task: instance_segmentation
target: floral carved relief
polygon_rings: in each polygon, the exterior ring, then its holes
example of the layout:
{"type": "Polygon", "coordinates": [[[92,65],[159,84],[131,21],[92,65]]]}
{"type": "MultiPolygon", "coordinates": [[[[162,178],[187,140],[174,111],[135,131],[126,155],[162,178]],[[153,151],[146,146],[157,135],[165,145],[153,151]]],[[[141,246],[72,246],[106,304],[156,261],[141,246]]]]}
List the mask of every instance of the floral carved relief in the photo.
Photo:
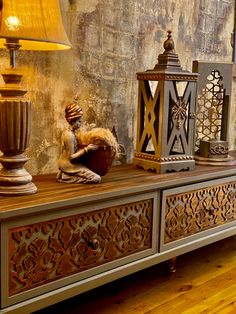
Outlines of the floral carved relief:
{"type": "Polygon", "coordinates": [[[152,218],[153,206],[152,199],[122,205],[82,214],[51,220],[10,229],[8,233],[9,249],[9,295],[13,295],[88,269],[135,253],[150,248],[152,240],[152,218]]]}
{"type": "Polygon", "coordinates": [[[223,85],[223,78],[221,74],[218,70],[212,70],[210,74],[207,78],[207,82],[205,86],[201,92],[198,96],[198,100],[197,104],[196,113],[196,150],[198,150],[200,146],[200,140],[210,141],[211,140],[219,140],[221,137],[222,125],[223,113],[224,99],[224,95],[225,89],[223,85]]]}
{"type": "Polygon", "coordinates": [[[171,114],[173,119],[176,123],[176,128],[179,129],[181,128],[187,117],[187,110],[188,104],[187,104],[183,101],[181,97],[179,97],[177,101],[178,102],[175,102],[173,101],[171,109],[171,114]]]}
{"type": "Polygon", "coordinates": [[[227,223],[236,219],[236,182],[223,184],[179,194],[167,196],[165,204],[165,231],[164,242],[168,243],[208,229],[214,227],[227,223]]]}
{"type": "Polygon", "coordinates": [[[229,152],[228,146],[226,147],[225,145],[217,144],[218,145],[210,146],[209,151],[210,154],[213,155],[227,155],[229,152]]]}

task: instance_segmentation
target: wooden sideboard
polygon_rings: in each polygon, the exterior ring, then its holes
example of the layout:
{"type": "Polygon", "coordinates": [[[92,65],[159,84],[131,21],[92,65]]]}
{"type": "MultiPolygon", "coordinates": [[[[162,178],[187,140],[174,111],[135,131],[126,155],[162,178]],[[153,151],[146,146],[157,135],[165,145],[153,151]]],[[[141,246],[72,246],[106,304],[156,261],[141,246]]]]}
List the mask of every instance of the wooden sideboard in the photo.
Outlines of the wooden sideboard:
{"type": "Polygon", "coordinates": [[[131,165],[114,166],[98,185],[72,185],[57,183],[53,174],[34,177],[34,182],[38,188],[38,193],[30,196],[0,197],[1,267],[1,313],[29,313],[76,295],[111,281],[208,244],[236,234],[236,166],[198,166],[192,171],[163,174],[158,174],[135,168],[131,165]]]}

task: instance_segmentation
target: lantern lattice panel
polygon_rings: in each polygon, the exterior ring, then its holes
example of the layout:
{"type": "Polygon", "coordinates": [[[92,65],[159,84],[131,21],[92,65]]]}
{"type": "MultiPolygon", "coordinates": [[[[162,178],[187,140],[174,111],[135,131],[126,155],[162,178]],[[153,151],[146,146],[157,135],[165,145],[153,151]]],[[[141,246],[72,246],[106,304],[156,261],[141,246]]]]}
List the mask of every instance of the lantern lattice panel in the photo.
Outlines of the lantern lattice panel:
{"type": "Polygon", "coordinates": [[[190,119],[194,118],[192,114],[189,113],[195,109],[192,108],[194,104],[191,105],[191,100],[192,86],[189,82],[187,85],[183,96],[179,96],[178,91],[176,87],[176,82],[172,82],[172,88],[170,89],[169,100],[169,117],[168,122],[169,128],[168,126],[167,145],[170,156],[171,155],[188,153],[191,154],[191,152],[188,152],[188,144],[190,140],[190,126],[192,122],[190,119]]]}
{"type": "Polygon", "coordinates": [[[153,98],[151,87],[148,81],[141,81],[139,87],[140,87],[139,92],[140,102],[138,120],[139,127],[137,130],[137,149],[141,152],[147,152],[151,154],[155,154],[155,148],[158,144],[158,130],[159,120],[160,98],[159,100],[160,94],[160,90],[157,85],[157,87],[154,93],[154,97],[153,98]]]}
{"type": "Polygon", "coordinates": [[[195,147],[195,152],[198,153],[200,146],[200,141],[212,142],[213,141],[228,141],[228,131],[230,116],[230,107],[232,84],[232,63],[207,62],[203,61],[193,61],[193,72],[200,74],[197,86],[196,124],[195,147]]]}
{"type": "Polygon", "coordinates": [[[205,86],[202,90],[202,93],[198,95],[198,104],[196,114],[196,140],[195,144],[197,149],[199,149],[200,143],[200,139],[204,140],[221,139],[221,128],[223,107],[224,93],[224,88],[223,84],[222,77],[219,71],[213,70],[207,78],[207,82],[205,86]]]}

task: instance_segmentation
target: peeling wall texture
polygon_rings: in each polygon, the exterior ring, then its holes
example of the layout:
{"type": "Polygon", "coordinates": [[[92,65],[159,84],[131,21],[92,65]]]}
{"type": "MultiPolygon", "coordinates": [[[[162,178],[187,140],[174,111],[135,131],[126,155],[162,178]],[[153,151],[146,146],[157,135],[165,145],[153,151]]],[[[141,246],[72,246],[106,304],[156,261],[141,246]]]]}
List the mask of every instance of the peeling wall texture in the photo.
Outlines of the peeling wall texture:
{"type": "MultiPolygon", "coordinates": [[[[84,112],[84,118],[89,124],[99,127],[111,128],[115,127],[119,142],[124,145],[128,157],[128,161],[132,161],[135,142],[136,126],[136,112],[138,88],[136,77],[136,72],[153,68],[157,61],[158,55],[163,52],[163,42],[166,38],[166,31],[171,29],[182,67],[191,72],[192,60],[204,60],[226,62],[231,62],[232,58],[231,35],[234,23],[234,0],[88,0],[61,0],[61,10],[66,31],[73,46],[71,50],[56,52],[29,52],[19,51],[17,58],[17,65],[23,73],[23,82],[28,91],[28,96],[33,102],[33,117],[30,147],[26,150],[30,159],[25,166],[33,175],[57,171],[57,161],[60,149],[60,135],[62,130],[66,125],[64,117],[64,106],[77,95],[84,112]]],[[[230,129],[230,142],[231,148],[236,148],[235,137],[235,105],[233,100],[230,129]]],[[[7,51],[0,51],[0,66],[3,72],[8,62],[7,51]]]]}

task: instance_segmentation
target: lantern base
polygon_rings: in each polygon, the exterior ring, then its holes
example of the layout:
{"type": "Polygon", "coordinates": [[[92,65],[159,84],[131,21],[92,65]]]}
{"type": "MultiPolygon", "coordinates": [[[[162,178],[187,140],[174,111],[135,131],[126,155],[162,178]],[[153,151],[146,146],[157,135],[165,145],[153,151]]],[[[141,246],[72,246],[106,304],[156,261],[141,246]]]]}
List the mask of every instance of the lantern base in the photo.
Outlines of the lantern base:
{"type": "Polygon", "coordinates": [[[202,157],[198,155],[195,155],[196,164],[199,165],[217,166],[231,166],[236,164],[236,159],[228,154],[227,157],[223,158],[214,158],[202,157]]]}
{"type": "Polygon", "coordinates": [[[148,154],[144,154],[136,153],[134,158],[133,161],[133,165],[137,167],[143,168],[145,170],[155,171],[157,173],[178,172],[181,171],[189,171],[194,169],[195,167],[195,161],[192,156],[188,156],[159,158],[156,157],[148,154]]]}

